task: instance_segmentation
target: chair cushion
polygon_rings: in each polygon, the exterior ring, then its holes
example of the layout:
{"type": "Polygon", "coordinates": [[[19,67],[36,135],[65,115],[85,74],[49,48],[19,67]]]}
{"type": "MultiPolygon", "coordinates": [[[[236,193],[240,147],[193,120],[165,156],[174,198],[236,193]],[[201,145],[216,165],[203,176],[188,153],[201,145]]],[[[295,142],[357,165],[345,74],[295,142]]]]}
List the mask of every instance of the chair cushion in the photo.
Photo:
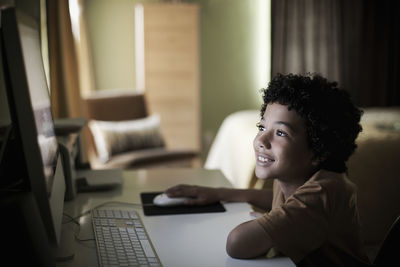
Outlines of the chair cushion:
{"type": "Polygon", "coordinates": [[[103,121],[93,120],[89,121],[88,125],[93,136],[99,160],[106,163],[112,156],[124,152],[150,148],[161,147],[165,145],[160,129],[160,119],[159,115],[152,115],[142,119],[122,121],[103,121]]]}

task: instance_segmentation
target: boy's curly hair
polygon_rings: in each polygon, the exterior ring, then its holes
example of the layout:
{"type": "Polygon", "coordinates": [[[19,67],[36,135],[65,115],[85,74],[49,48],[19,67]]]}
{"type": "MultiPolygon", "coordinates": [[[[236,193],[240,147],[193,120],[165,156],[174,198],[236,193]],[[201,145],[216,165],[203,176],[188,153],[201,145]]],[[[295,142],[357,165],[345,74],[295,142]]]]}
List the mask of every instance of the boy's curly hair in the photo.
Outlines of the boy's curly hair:
{"type": "Polygon", "coordinates": [[[270,82],[267,88],[262,90],[264,103],[261,108],[261,117],[263,117],[266,108],[269,103],[278,103],[282,105],[287,105],[289,110],[294,109],[298,115],[305,119],[307,136],[309,146],[314,153],[314,159],[320,160],[320,168],[336,172],[343,172],[347,171],[346,162],[357,146],[355,141],[362,128],[359,123],[362,113],[352,102],[349,94],[345,91],[338,88],[336,82],[331,82],[318,74],[297,75],[291,74],[286,75],[278,74],[270,82]]]}

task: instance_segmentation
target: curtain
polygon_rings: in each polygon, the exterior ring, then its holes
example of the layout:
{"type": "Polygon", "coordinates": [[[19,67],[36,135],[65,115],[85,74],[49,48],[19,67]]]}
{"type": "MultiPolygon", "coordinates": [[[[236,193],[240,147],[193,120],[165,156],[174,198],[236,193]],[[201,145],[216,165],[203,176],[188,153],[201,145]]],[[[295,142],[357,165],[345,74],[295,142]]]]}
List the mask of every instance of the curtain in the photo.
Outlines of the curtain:
{"type": "Polygon", "coordinates": [[[95,81],[94,77],[92,59],[92,55],[89,43],[89,38],[87,32],[87,25],[85,12],[84,5],[84,0],[69,0],[69,8],[71,21],[71,25],[77,60],[79,75],[80,92],[83,97],[91,94],[95,89],[95,81]]]}
{"type": "Polygon", "coordinates": [[[70,16],[67,0],[48,0],[48,10],[47,14],[48,28],[49,53],[50,73],[51,102],[54,116],[56,118],[83,117],[82,102],[80,91],[78,66],[72,33],[70,16]]]}
{"type": "MultiPolygon", "coordinates": [[[[89,94],[94,88],[94,81],[87,35],[83,9],[81,0],[47,0],[47,7],[48,36],[49,48],[50,76],[51,99],[52,109],[54,118],[68,118],[85,117],[85,112],[83,105],[82,96],[89,94]],[[73,8],[71,8],[71,2],[73,2],[73,8]]],[[[83,153],[82,158],[86,162],[89,143],[89,136],[87,126],[81,131],[83,153]]]]}
{"type": "Polygon", "coordinates": [[[309,1],[305,0],[280,0],[271,2],[272,14],[272,71],[274,75],[278,72],[287,73],[291,72],[295,73],[318,72],[331,79],[335,80],[339,80],[339,65],[337,48],[339,43],[338,29],[340,26],[338,21],[339,11],[335,0],[328,1],[326,0],[309,1]]]}
{"type": "Polygon", "coordinates": [[[317,72],[331,80],[338,81],[340,87],[349,91],[353,97],[355,103],[360,106],[389,106],[400,105],[400,56],[399,52],[400,46],[400,5],[398,1],[384,0],[354,0],[350,1],[342,0],[272,0],[271,5],[272,25],[271,29],[272,41],[272,75],[279,73],[298,73],[317,72]]]}

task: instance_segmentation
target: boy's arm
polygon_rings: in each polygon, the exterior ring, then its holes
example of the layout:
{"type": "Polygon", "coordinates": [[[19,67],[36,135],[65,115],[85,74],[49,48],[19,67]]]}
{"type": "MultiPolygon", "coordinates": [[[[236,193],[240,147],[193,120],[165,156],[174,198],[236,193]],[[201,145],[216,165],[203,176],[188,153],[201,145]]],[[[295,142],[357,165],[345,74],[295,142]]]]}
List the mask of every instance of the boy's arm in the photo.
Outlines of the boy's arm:
{"type": "Polygon", "coordinates": [[[218,201],[239,202],[247,202],[255,206],[264,210],[270,210],[272,203],[272,190],[268,189],[261,190],[255,189],[243,189],[221,188],[215,188],[198,186],[186,185],[180,185],[172,187],[166,190],[166,194],[170,197],[188,197],[192,198],[187,201],[187,205],[203,205],[213,203],[218,201]]]}
{"type": "Polygon", "coordinates": [[[267,210],[267,211],[271,210],[272,202],[272,189],[239,189],[221,188],[217,188],[217,189],[221,195],[221,200],[225,201],[238,202],[246,202],[259,208],[263,210],[267,210]]]}
{"type": "Polygon", "coordinates": [[[226,247],[227,252],[231,257],[236,258],[244,259],[257,257],[266,254],[273,245],[270,239],[261,226],[256,220],[252,220],[241,224],[231,231],[228,237],[226,247]]]}

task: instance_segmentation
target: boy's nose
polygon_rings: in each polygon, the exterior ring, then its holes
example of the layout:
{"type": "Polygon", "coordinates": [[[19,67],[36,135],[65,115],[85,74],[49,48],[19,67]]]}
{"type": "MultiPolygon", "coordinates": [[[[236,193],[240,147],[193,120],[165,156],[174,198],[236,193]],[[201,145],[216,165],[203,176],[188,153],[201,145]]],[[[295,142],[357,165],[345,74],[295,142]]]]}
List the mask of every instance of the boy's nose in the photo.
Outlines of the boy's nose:
{"type": "Polygon", "coordinates": [[[257,136],[255,140],[255,144],[257,148],[261,148],[270,149],[271,147],[270,137],[270,133],[266,132],[263,132],[263,133],[257,136]]]}

